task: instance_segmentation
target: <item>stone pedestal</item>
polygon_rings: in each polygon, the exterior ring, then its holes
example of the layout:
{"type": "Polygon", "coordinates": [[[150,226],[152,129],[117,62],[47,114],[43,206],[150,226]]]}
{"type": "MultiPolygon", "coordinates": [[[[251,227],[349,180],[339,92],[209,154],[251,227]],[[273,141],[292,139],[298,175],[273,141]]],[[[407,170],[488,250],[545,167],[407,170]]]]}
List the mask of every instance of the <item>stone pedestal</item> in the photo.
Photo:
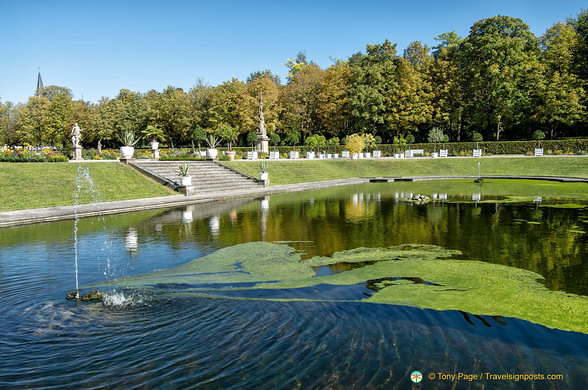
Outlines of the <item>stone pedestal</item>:
{"type": "Polygon", "coordinates": [[[151,156],[152,160],[159,160],[159,149],[151,149],[151,156]]]}
{"type": "Polygon", "coordinates": [[[269,137],[262,135],[258,135],[255,148],[258,153],[269,153],[269,137]]]}
{"type": "Polygon", "coordinates": [[[73,155],[72,160],[83,160],[82,155],[82,147],[80,146],[75,146],[73,150],[73,155]]]}

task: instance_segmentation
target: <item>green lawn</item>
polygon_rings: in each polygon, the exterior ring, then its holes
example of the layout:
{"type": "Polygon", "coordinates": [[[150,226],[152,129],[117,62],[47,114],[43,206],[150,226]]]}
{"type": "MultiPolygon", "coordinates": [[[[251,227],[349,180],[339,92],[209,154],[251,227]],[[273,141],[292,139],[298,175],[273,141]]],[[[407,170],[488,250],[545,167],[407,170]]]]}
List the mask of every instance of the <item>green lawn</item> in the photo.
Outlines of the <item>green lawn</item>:
{"type": "MultiPolygon", "coordinates": [[[[132,168],[118,163],[88,163],[84,164],[62,163],[0,163],[0,211],[4,211],[70,205],[74,204],[74,195],[76,191],[76,178],[78,174],[78,165],[88,168],[99,198],[103,201],[110,201],[153,197],[171,195],[176,193],[139,173],[132,168]]],[[[91,196],[82,196],[82,202],[91,202],[91,196]]]]}
{"type": "MultiPolygon", "coordinates": [[[[275,185],[357,177],[400,176],[418,176],[477,175],[478,171],[477,163],[481,162],[481,175],[520,175],[543,176],[560,176],[588,178],[588,157],[542,157],[528,158],[506,157],[504,158],[469,158],[382,160],[318,160],[276,161],[264,160],[267,164],[271,184],[275,185]]],[[[224,162],[230,166],[251,176],[258,177],[259,167],[260,162],[246,161],[224,162]]]]}

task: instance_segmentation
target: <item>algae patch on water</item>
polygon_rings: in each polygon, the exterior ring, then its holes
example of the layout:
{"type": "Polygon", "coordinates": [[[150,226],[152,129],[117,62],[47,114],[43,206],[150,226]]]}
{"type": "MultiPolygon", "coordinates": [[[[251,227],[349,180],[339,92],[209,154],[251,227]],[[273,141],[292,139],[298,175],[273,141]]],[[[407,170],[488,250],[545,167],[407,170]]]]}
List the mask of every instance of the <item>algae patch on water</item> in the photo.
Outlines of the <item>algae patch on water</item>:
{"type": "Polygon", "coordinates": [[[181,266],[144,275],[111,281],[106,284],[136,288],[150,288],[169,293],[211,296],[249,299],[251,291],[264,291],[281,290],[280,300],[337,300],[336,296],[312,298],[290,293],[318,286],[364,286],[370,294],[358,294],[354,301],[406,305],[439,310],[458,310],[480,315],[492,315],[519,318],[554,328],[588,333],[588,297],[548,290],[540,283],[541,275],[522,269],[477,261],[449,259],[460,252],[429,245],[407,245],[384,248],[359,248],[335,253],[330,257],[316,257],[306,260],[301,260],[301,254],[289,246],[262,242],[254,242],[225,248],[181,266]],[[325,275],[316,270],[328,266],[333,272],[325,275]]]}

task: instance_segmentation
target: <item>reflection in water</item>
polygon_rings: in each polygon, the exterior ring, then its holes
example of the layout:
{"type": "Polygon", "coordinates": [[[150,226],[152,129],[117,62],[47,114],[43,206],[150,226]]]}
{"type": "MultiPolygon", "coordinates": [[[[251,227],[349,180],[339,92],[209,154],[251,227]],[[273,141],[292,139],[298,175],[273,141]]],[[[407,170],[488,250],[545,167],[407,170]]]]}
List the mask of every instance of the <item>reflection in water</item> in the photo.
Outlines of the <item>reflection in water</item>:
{"type": "Polygon", "coordinates": [[[215,215],[209,219],[208,223],[211,235],[214,237],[218,237],[220,228],[220,225],[219,216],[215,215]]]}
{"type": "Polygon", "coordinates": [[[137,251],[138,247],[138,233],[134,228],[130,228],[127,232],[125,236],[125,246],[126,250],[130,253],[134,253],[137,251]]]}
{"type": "MultiPolygon", "coordinates": [[[[133,305],[70,304],[63,299],[71,282],[73,221],[1,230],[0,239],[0,303],[6,314],[0,317],[3,341],[0,345],[0,388],[129,388],[140,387],[197,388],[410,388],[409,373],[414,370],[429,372],[564,373],[564,382],[501,382],[507,388],[584,388],[588,371],[588,335],[554,330],[520,320],[389,305],[339,303],[246,301],[242,300],[137,296],[133,305]]],[[[79,220],[80,284],[86,285],[124,276],[143,274],[180,265],[226,246],[255,241],[284,242],[302,253],[303,259],[361,247],[385,247],[410,243],[429,244],[462,251],[464,259],[472,259],[531,270],[542,275],[549,289],[588,295],[588,213],[583,209],[545,207],[553,202],[586,204],[586,198],[564,197],[586,190],[566,184],[563,190],[552,190],[544,183],[535,187],[502,181],[499,188],[486,179],[479,192],[473,183],[399,183],[377,184],[271,196],[271,207],[263,208],[260,200],[238,200],[193,206],[191,222],[184,220],[183,208],[104,217],[104,224],[88,219],[79,220]],[[412,204],[402,201],[413,193],[440,195],[427,204],[412,204]],[[525,196],[524,203],[485,203],[511,195],[525,196]],[[477,208],[470,194],[480,194],[477,208]]],[[[456,388],[495,387],[496,383],[455,383],[456,388]]],[[[423,388],[447,388],[448,382],[428,381],[423,388]]],[[[346,264],[316,271],[335,274],[346,264]]]]}

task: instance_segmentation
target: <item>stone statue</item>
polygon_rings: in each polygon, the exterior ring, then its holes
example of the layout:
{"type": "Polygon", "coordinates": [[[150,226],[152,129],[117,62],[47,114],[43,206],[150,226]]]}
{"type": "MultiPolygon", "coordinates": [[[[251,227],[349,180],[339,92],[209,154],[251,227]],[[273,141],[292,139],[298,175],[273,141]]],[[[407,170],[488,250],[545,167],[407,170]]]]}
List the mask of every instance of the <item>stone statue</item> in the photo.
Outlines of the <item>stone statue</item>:
{"type": "Polygon", "coordinates": [[[71,135],[72,143],[74,148],[80,148],[81,131],[76,122],[74,125],[74,126],[71,131],[71,135]]]}
{"type": "Polygon", "coordinates": [[[256,147],[256,151],[260,153],[269,153],[269,139],[266,132],[263,110],[262,94],[260,91],[260,96],[258,116],[258,128],[256,132],[257,136],[256,147]]]}
{"type": "Polygon", "coordinates": [[[265,137],[267,136],[265,125],[263,110],[262,93],[261,91],[260,93],[259,103],[258,118],[258,125],[257,134],[262,136],[265,137]]]}

